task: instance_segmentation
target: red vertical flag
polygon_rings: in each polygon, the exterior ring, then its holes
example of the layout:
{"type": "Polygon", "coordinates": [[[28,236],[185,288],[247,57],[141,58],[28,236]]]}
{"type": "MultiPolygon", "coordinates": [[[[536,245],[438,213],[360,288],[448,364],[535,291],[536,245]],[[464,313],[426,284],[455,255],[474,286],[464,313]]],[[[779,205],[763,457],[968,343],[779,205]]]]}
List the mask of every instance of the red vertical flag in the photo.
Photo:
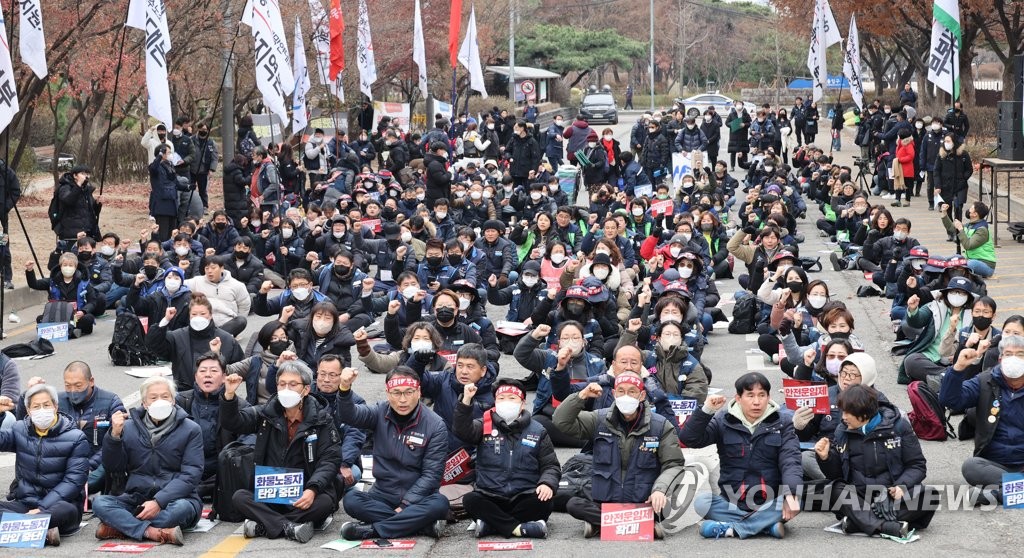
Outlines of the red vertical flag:
{"type": "Polygon", "coordinates": [[[332,81],[336,80],[339,73],[344,70],[345,63],[343,41],[344,23],[340,0],[331,0],[331,7],[329,16],[330,26],[330,67],[329,76],[332,81]]]}
{"type": "Polygon", "coordinates": [[[449,32],[448,45],[451,65],[454,69],[458,62],[458,55],[460,48],[459,38],[461,27],[462,0],[451,0],[450,27],[449,32]]]}

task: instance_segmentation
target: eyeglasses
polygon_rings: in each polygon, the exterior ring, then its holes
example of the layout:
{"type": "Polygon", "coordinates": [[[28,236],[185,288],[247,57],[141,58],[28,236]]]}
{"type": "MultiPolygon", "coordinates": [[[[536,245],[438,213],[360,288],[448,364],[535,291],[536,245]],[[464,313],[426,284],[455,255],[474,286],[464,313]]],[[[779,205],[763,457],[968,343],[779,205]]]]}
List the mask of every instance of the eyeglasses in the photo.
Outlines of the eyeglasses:
{"type": "Polygon", "coordinates": [[[852,372],[842,371],[839,375],[840,378],[846,380],[854,380],[859,379],[863,376],[858,372],[852,372]]]}
{"type": "Polygon", "coordinates": [[[287,382],[289,383],[279,382],[277,384],[277,388],[280,390],[285,389],[298,390],[305,386],[301,381],[296,381],[294,382],[287,382]]]}
{"type": "Polygon", "coordinates": [[[388,392],[388,395],[397,399],[407,399],[415,397],[417,393],[417,390],[411,389],[405,390],[393,390],[388,392]]]}

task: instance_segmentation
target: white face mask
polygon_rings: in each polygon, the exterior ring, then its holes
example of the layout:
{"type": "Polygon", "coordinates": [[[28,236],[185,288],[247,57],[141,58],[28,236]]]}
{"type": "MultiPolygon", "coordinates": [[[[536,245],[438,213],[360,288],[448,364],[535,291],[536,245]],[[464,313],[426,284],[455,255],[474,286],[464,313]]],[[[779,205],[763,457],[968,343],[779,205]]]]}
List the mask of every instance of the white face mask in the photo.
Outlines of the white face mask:
{"type": "Polygon", "coordinates": [[[712,121],[712,117],[709,115],[705,115],[704,117],[704,121],[706,122],[710,122],[712,121]]]}
{"type": "Polygon", "coordinates": [[[640,401],[633,397],[626,395],[615,397],[615,405],[621,414],[626,415],[631,415],[637,411],[640,401]]]}
{"type": "Polygon", "coordinates": [[[32,424],[38,429],[41,430],[47,429],[54,423],[55,411],[53,408],[44,408],[31,411],[30,416],[32,424]]]}
{"type": "Polygon", "coordinates": [[[296,300],[300,301],[304,301],[308,298],[310,294],[310,289],[303,287],[301,288],[297,288],[292,290],[292,294],[296,300]]]}
{"type": "Polygon", "coordinates": [[[494,408],[497,415],[503,419],[507,423],[512,423],[517,418],[518,418],[522,410],[522,404],[511,401],[501,401],[496,403],[494,408]]]}
{"type": "MultiPolygon", "coordinates": [[[[255,221],[251,221],[251,224],[252,228],[257,229],[262,225],[261,221],[257,220],[253,220],[255,221]]],[[[310,220],[312,221],[308,221],[311,223],[315,222],[315,220],[310,220]]]]}
{"type": "Polygon", "coordinates": [[[602,266],[602,267],[593,270],[594,277],[603,281],[609,277],[610,271],[607,267],[602,266]]]}
{"type": "Polygon", "coordinates": [[[447,216],[447,212],[435,212],[435,215],[438,221],[444,220],[447,216]]]}
{"type": "Polygon", "coordinates": [[[183,257],[187,255],[190,251],[191,250],[187,247],[183,246],[179,246],[175,247],[175,253],[179,256],[183,257]]]}
{"type": "Polygon", "coordinates": [[[408,243],[412,241],[412,236],[411,232],[403,232],[401,235],[401,239],[404,243],[408,243]]]}
{"type": "Polygon", "coordinates": [[[468,309],[471,303],[470,299],[460,298],[459,301],[459,307],[460,311],[464,311],[468,309]]]}
{"type": "Polygon", "coordinates": [[[941,130],[941,125],[937,124],[933,124],[931,127],[932,130],[937,132],[941,130]]]}
{"type": "Polygon", "coordinates": [[[314,332],[318,335],[325,335],[331,331],[333,324],[331,320],[313,320],[312,325],[314,332]]]}
{"type": "Polygon", "coordinates": [[[916,123],[915,126],[917,130],[923,129],[924,126],[923,123],[916,123]]]}
{"type": "Polygon", "coordinates": [[[827,301],[827,297],[819,295],[810,295],[806,298],[808,303],[813,309],[818,309],[822,308],[827,301]]]}
{"type": "Polygon", "coordinates": [[[483,191],[482,194],[483,199],[488,200],[486,199],[491,199],[492,195],[493,194],[489,191],[483,191]]]}
{"type": "Polygon", "coordinates": [[[690,241],[692,237],[692,233],[681,233],[682,237],[684,238],[686,242],[689,242],[690,241]]]}
{"type": "Polygon", "coordinates": [[[550,257],[551,262],[556,265],[560,265],[565,259],[565,255],[560,253],[553,253],[550,257]]]}
{"type": "Polygon", "coordinates": [[[959,293],[951,293],[946,296],[946,301],[951,307],[958,308],[962,308],[966,303],[969,297],[965,294],[959,293]]]}
{"type": "Polygon", "coordinates": [[[418,287],[414,286],[410,286],[402,289],[402,295],[407,299],[412,299],[419,291],[418,287]]]}
{"type": "Polygon", "coordinates": [[[573,356],[577,356],[583,352],[584,346],[582,341],[569,341],[560,345],[571,349],[573,356]]]}
{"type": "Polygon", "coordinates": [[[288,389],[284,389],[277,392],[278,401],[285,409],[289,409],[293,408],[299,404],[302,398],[301,394],[295,391],[288,389]]]}
{"type": "Polygon", "coordinates": [[[434,351],[433,345],[431,341],[427,340],[412,340],[410,342],[409,351],[412,353],[429,353],[434,351]]]}
{"type": "Polygon", "coordinates": [[[543,195],[539,192],[532,192],[530,195],[531,200],[535,202],[540,200],[542,196],[543,195]]]}
{"type": "Polygon", "coordinates": [[[181,285],[181,280],[177,279],[173,279],[167,278],[164,282],[165,287],[169,293],[173,294],[177,292],[181,285]]]}
{"type": "Polygon", "coordinates": [[[606,140],[610,140],[609,141],[613,139],[613,135],[607,134],[602,137],[606,140]]]}
{"type": "Polygon", "coordinates": [[[293,230],[290,228],[283,228],[282,231],[282,235],[284,239],[289,239],[291,238],[293,234],[293,230]]]}
{"type": "Polygon", "coordinates": [[[674,258],[678,258],[682,251],[682,248],[678,247],[670,247],[670,255],[674,258]]]}
{"type": "Polygon", "coordinates": [[[597,142],[588,142],[588,147],[593,148],[597,146],[597,142]]]}
{"type": "Polygon", "coordinates": [[[466,197],[466,193],[464,190],[460,190],[457,192],[455,192],[455,197],[460,199],[466,197]]]}
{"type": "Polygon", "coordinates": [[[168,418],[174,410],[174,404],[170,401],[161,399],[151,403],[147,409],[147,413],[153,420],[162,421],[168,418]]]}
{"type": "Polygon", "coordinates": [[[107,256],[112,256],[116,251],[114,247],[105,244],[100,246],[99,250],[102,255],[107,256]]]}
{"type": "Polygon", "coordinates": [[[332,235],[334,239],[339,240],[340,240],[344,237],[345,233],[344,231],[332,231],[332,235]]]}
{"type": "Polygon", "coordinates": [[[894,231],[893,234],[893,238],[898,241],[902,241],[906,239],[907,237],[907,233],[902,231],[894,231]]]}
{"type": "Polygon", "coordinates": [[[633,215],[637,217],[643,216],[644,212],[643,208],[637,207],[631,209],[632,216],[633,215]]]}
{"type": "Polygon", "coordinates": [[[206,329],[210,324],[210,319],[200,316],[195,316],[190,318],[189,324],[191,329],[194,331],[202,331],[206,329]]]}
{"type": "Polygon", "coordinates": [[[531,288],[537,284],[539,280],[539,278],[535,276],[529,275],[522,275],[522,281],[525,287],[531,288]]]}
{"type": "Polygon", "coordinates": [[[1001,372],[1004,377],[1011,379],[1018,379],[1024,376],[1024,358],[1013,356],[1001,358],[1000,364],[1001,372]]]}
{"type": "Polygon", "coordinates": [[[689,267],[681,267],[677,270],[681,278],[686,279],[690,278],[693,273],[693,268],[689,267]]]}
{"type": "Polygon", "coordinates": [[[74,276],[76,268],[72,266],[62,266],[61,271],[62,275],[66,278],[70,278],[74,276]]]}
{"type": "Polygon", "coordinates": [[[663,336],[658,340],[659,344],[663,350],[667,352],[672,348],[680,345],[682,340],[678,337],[674,336],[663,336]]]}

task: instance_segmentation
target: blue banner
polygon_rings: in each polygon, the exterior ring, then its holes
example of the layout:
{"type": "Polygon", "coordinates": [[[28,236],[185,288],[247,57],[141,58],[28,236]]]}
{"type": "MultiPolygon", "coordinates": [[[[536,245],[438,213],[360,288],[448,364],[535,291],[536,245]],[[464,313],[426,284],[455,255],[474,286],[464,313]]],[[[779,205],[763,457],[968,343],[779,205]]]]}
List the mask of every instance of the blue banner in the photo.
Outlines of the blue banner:
{"type": "Polygon", "coordinates": [[[1003,507],[1007,509],[1017,509],[1024,508],[1024,473],[1004,473],[1002,477],[1003,507]]]}
{"type": "Polygon", "coordinates": [[[45,513],[33,514],[18,514],[4,512],[0,518],[0,547],[17,548],[43,548],[50,521],[50,515],[45,513]]]}
{"type": "Polygon", "coordinates": [[[255,501],[263,503],[291,504],[302,496],[304,488],[304,472],[299,469],[282,468],[262,466],[255,466],[255,472],[254,493],[255,501]]]}

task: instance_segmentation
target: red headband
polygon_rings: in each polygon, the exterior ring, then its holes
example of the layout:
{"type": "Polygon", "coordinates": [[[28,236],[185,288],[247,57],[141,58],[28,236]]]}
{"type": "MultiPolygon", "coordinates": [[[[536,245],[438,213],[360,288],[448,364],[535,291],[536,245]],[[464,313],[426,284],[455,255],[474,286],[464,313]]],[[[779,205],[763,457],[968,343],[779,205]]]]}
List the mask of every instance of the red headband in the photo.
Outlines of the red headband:
{"type": "Polygon", "coordinates": [[[615,387],[617,387],[621,384],[630,384],[636,386],[639,390],[645,390],[643,382],[640,378],[634,375],[630,374],[621,374],[615,377],[615,387]]]}
{"type": "Polygon", "coordinates": [[[495,393],[495,397],[505,394],[513,394],[521,399],[525,399],[525,394],[522,390],[517,387],[513,385],[503,385],[498,387],[495,393]]]}
{"type": "Polygon", "coordinates": [[[414,389],[420,389],[420,382],[414,378],[406,376],[396,376],[386,382],[386,390],[389,391],[395,388],[406,387],[410,387],[414,389]]]}

